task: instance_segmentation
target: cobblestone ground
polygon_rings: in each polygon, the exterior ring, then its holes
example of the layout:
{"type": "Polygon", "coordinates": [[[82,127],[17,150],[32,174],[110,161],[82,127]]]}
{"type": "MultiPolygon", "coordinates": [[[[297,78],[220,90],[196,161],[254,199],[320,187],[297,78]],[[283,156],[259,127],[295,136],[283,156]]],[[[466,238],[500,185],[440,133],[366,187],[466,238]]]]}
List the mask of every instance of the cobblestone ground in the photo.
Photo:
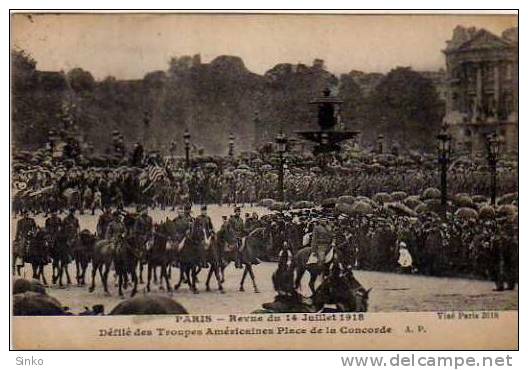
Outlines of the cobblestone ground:
{"type": "MultiPolygon", "coordinates": [[[[450,278],[440,278],[401,274],[366,271],[356,271],[356,278],[367,288],[372,288],[369,304],[369,311],[376,312],[409,311],[487,310],[518,310],[518,291],[494,292],[492,282],[485,281],[450,278]]],[[[260,293],[254,293],[248,276],[245,283],[246,292],[239,292],[239,285],[243,270],[236,270],[232,264],[226,270],[225,294],[220,294],[216,289],[216,280],[212,279],[211,292],[205,292],[206,271],[202,271],[199,276],[199,284],[200,294],[194,294],[184,285],[171,296],[185,306],[190,313],[226,314],[231,313],[248,313],[260,307],[262,303],[272,301],[275,294],[272,287],[271,276],[277,264],[264,262],[254,267],[257,283],[260,293]]],[[[105,296],[98,278],[96,291],[90,294],[87,287],[78,287],[74,285],[63,288],[53,286],[48,289],[48,293],[56,298],[75,313],[99,303],[104,304],[107,313],[122,300],[118,295],[113,283],[110,285],[111,297],[105,296]]],[[[209,213],[217,230],[221,222],[221,216],[232,214],[232,209],[227,207],[209,206],[209,213]]],[[[78,216],[82,229],[95,230],[98,214],[78,216]]],[[[150,210],[149,212],[156,222],[176,215],[173,211],[150,210]]],[[[264,208],[242,208],[242,213],[255,211],[262,214],[267,212],[264,208]]],[[[27,264],[22,273],[27,277],[31,277],[31,269],[27,264]]],[[[303,280],[303,294],[308,294],[307,287],[308,275],[303,280]]],[[[74,279],[75,271],[74,264],[70,264],[70,276],[74,279]]],[[[154,285],[152,291],[157,293],[168,294],[154,285]]],[[[40,216],[36,218],[38,224],[44,224],[44,218],[40,216]]],[[[46,266],[46,275],[51,276],[51,266],[46,266]]],[[[173,279],[173,284],[180,272],[175,269],[173,279]]],[[[144,285],[139,285],[139,294],[144,294],[144,285]]],[[[198,214],[198,208],[194,208],[194,214],[198,214]]]]}

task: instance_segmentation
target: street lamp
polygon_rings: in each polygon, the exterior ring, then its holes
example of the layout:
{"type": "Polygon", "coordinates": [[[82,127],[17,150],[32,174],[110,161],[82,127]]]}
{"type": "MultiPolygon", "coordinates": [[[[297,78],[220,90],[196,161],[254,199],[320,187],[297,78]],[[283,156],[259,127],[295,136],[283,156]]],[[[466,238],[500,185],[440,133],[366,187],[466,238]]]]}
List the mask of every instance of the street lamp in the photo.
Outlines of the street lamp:
{"type": "Polygon", "coordinates": [[[279,172],[278,183],[279,197],[280,201],[284,201],[284,154],[287,150],[287,138],[285,134],[281,130],[275,139],[277,146],[277,151],[279,154],[279,172]]]}
{"type": "Polygon", "coordinates": [[[440,164],[441,168],[441,202],[443,217],[446,218],[447,208],[447,165],[448,165],[451,152],[451,136],[447,131],[447,126],[443,125],[441,133],[437,135],[438,149],[438,160],[440,164]]]}
{"type": "Polygon", "coordinates": [[[185,129],[183,136],[184,141],[185,153],[185,160],[186,168],[189,168],[190,162],[190,157],[189,159],[190,151],[190,140],[191,136],[188,130],[189,129],[185,129]]]}
{"type": "Polygon", "coordinates": [[[234,154],[235,137],[233,133],[230,133],[229,138],[229,144],[228,156],[232,158],[234,154]]]}
{"type": "Polygon", "coordinates": [[[496,170],[498,157],[499,147],[499,141],[497,137],[496,133],[493,133],[487,136],[488,163],[490,169],[491,177],[491,192],[490,196],[491,200],[491,205],[495,207],[496,201],[496,170]]]}
{"type": "Polygon", "coordinates": [[[377,140],[378,154],[383,154],[384,139],[384,135],[383,134],[379,134],[381,135],[378,135],[377,140]]]}

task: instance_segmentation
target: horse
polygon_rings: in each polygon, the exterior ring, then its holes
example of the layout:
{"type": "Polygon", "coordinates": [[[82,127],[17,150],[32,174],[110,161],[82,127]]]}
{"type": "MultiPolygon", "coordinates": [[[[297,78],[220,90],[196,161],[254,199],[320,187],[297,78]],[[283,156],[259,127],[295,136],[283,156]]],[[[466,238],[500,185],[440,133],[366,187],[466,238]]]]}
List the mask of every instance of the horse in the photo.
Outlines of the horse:
{"type": "Polygon", "coordinates": [[[240,253],[240,257],[244,269],[240,285],[239,291],[244,291],[244,282],[248,273],[251,279],[255,293],[259,293],[256,283],[252,265],[260,263],[259,259],[268,254],[272,248],[272,235],[269,226],[257,228],[250,232],[243,242],[240,252],[236,251],[236,238],[227,230],[219,236],[221,253],[223,262],[220,270],[221,274],[221,282],[224,283],[224,271],[230,262],[236,262],[238,253],[240,253]]]}
{"type": "Polygon", "coordinates": [[[103,239],[96,242],[94,248],[92,259],[92,283],[89,289],[89,292],[93,292],[95,289],[95,279],[98,270],[100,275],[101,281],[103,285],[105,294],[110,295],[107,282],[108,280],[108,275],[111,265],[113,261],[114,249],[114,243],[110,240],[103,239]]]}
{"type": "Polygon", "coordinates": [[[178,259],[180,267],[180,278],[178,282],[174,287],[174,290],[178,290],[185,278],[191,290],[194,294],[199,294],[197,287],[196,289],[197,276],[201,269],[203,261],[203,250],[205,245],[202,232],[199,228],[192,226],[187,235],[180,243],[178,247],[178,259]]]}
{"type": "Polygon", "coordinates": [[[89,230],[85,229],[80,232],[78,240],[73,249],[73,256],[75,260],[76,268],[76,278],[78,286],[85,286],[85,276],[87,267],[91,260],[95,244],[97,240],[95,235],[90,232],[89,230]]]}
{"type": "Polygon", "coordinates": [[[137,292],[138,278],[136,270],[141,257],[141,253],[136,238],[132,236],[120,236],[114,241],[113,258],[114,265],[118,280],[118,286],[119,296],[123,297],[123,288],[126,289],[128,284],[128,274],[130,274],[133,285],[131,296],[132,298],[137,292]]]}
{"type": "Polygon", "coordinates": [[[338,312],[367,312],[369,295],[371,288],[367,290],[356,280],[351,269],[347,268],[341,269],[338,262],[334,262],[329,275],[325,278],[312,297],[312,303],[316,311],[321,311],[325,304],[335,304],[338,312]]]}
{"type": "Polygon", "coordinates": [[[153,272],[155,273],[156,268],[160,266],[160,289],[163,289],[163,281],[165,281],[167,291],[171,293],[170,276],[169,271],[171,264],[175,261],[178,250],[178,244],[172,236],[170,232],[170,225],[168,224],[172,222],[168,220],[164,223],[154,226],[154,236],[152,242],[147,249],[146,253],[147,269],[148,272],[146,289],[150,293],[150,284],[153,272]]]}
{"type": "Polygon", "coordinates": [[[209,246],[206,251],[206,259],[210,266],[206,281],[206,291],[210,291],[210,280],[213,274],[216,278],[218,289],[220,293],[224,293],[224,290],[222,284],[224,282],[223,277],[223,268],[225,268],[222,259],[222,251],[223,241],[217,235],[213,235],[210,241],[209,246]]]}
{"type": "Polygon", "coordinates": [[[328,273],[329,261],[325,261],[332,250],[335,254],[335,258],[345,265],[350,267],[354,266],[355,262],[353,255],[348,249],[348,239],[344,242],[337,246],[333,243],[324,248],[318,249],[319,263],[308,263],[312,250],[310,246],[302,248],[294,255],[293,262],[295,269],[295,289],[299,289],[301,285],[301,281],[306,271],[308,271],[310,276],[309,285],[312,294],[315,294],[315,284],[319,275],[328,273]]]}
{"type": "Polygon", "coordinates": [[[52,266],[53,273],[52,274],[52,280],[53,284],[59,283],[59,286],[63,287],[62,278],[65,272],[68,286],[71,284],[71,279],[68,270],[68,265],[71,259],[71,251],[77,240],[71,240],[62,230],[53,238],[49,238],[50,248],[50,253],[53,261],[52,266]]]}
{"type": "Polygon", "coordinates": [[[44,270],[45,265],[49,263],[48,239],[45,231],[41,229],[37,230],[32,236],[32,233],[28,234],[28,238],[26,240],[28,249],[27,250],[26,261],[30,263],[32,267],[32,278],[40,281],[41,277],[44,285],[47,285],[44,270]]]}

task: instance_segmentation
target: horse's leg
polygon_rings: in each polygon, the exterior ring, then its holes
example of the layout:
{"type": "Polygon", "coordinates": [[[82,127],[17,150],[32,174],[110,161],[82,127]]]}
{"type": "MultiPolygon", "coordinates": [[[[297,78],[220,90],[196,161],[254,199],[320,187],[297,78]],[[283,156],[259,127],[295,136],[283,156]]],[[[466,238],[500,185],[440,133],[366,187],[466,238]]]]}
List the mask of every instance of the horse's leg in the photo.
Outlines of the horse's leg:
{"type": "Polygon", "coordinates": [[[124,297],[122,289],[123,281],[123,273],[121,270],[118,274],[118,293],[121,298],[123,298],[124,297]]]}
{"type": "Polygon", "coordinates": [[[150,262],[149,264],[148,262],[147,267],[147,281],[146,288],[147,292],[150,292],[150,284],[152,277],[152,269],[153,267],[150,262]]]}
{"type": "Polygon", "coordinates": [[[40,274],[42,277],[42,281],[44,286],[47,286],[47,281],[45,276],[45,272],[44,271],[45,266],[42,262],[42,264],[40,264],[40,274]]]}
{"type": "Polygon", "coordinates": [[[314,293],[315,295],[315,283],[318,276],[318,273],[314,271],[309,271],[310,275],[310,277],[309,286],[313,296],[314,293]]]}
{"type": "Polygon", "coordinates": [[[209,285],[210,281],[213,271],[213,265],[211,265],[211,266],[208,273],[205,285],[206,287],[206,291],[210,291],[210,287],[209,285]]]}
{"type": "Polygon", "coordinates": [[[97,264],[93,263],[92,264],[92,272],[91,270],[92,281],[91,285],[89,289],[89,292],[93,292],[95,289],[95,282],[97,271],[99,266],[97,264]]]}
{"type": "Polygon", "coordinates": [[[81,282],[80,284],[81,278],[81,273],[80,268],[81,270],[80,261],[79,263],[78,258],[75,258],[76,276],[77,286],[81,286],[81,282]]]}
{"type": "MultiPolygon", "coordinates": [[[[202,268],[203,267],[199,266],[196,271],[195,278],[195,282],[199,282],[197,275],[201,272],[202,268]]],[[[194,268],[193,269],[194,271],[194,268]]]]}
{"type": "Polygon", "coordinates": [[[239,291],[243,292],[244,290],[244,283],[246,276],[248,272],[247,265],[246,265],[244,269],[244,270],[240,284],[240,286],[239,291]]]}
{"type": "Polygon", "coordinates": [[[82,286],[85,286],[86,284],[85,280],[86,272],[88,264],[88,261],[83,261],[81,265],[82,271],[81,276],[82,286]]]}
{"type": "Polygon", "coordinates": [[[161,274],[160,279],[164,279],[166,284],[166,288],[169,293],[171,292],[171,289],[169,277],[166,263],[163,263],[161,267],[161,274]]]}
{"type": "Polygon", "coordinates": [[[251,264],[248,264],[247,267],[249,274],[251,278],[254,290],[255,293],[259,293],[258,287],[257,287],[253,270],[251,264]]]}
{"type": "MultiPolygon", "coordinates": [[[[153,281],[156,285],[158,282],[157,271],[157,267],[155,264],[153,267],[153,281]]],[[[142,270],[143,266],[143,265],[140,261],[140,271],[142,270]]]]}
{"type": "Polygon", "coordinates": [[[38,279],[38,264],[35,262],[31,264],[32,266],[32,278],[34,279],[38,279]]]}
{"type": "MultiPolygon", "coordinates": [[[[225,293],[224,292],[220,276],[220,268],[216,263],[214,267],[214,272],[216,280],[217,280],[218,289],[221,293],[225,293]]],[[[212,266],[211,267],[212,269],[212,266]]]]}
{"type": "Polygon", "coordinates": [[[183,277],[184,275],[183,271],[184,267],[181,263],[180,266],[180,277],[178,283],[174,286],[174,290],[178,290],[181,285],[183,281],[183,277]]]}
{"type": "Polygon", "coordinates": [[[192,289],[194,294],[198,294],[199,292],[196,286],[197,280],[197,276],[201,268],[197,268],[196,266],[192,266],[190,271],[190,275],[191,273],[190,279],[192,279],[192,289]]]}
{"type": "Polygon", "coordinates": [[[139,282],[140,284],[144,284],[143,277],[143,264],[140,260],[139,265],[139,282]]]}
{"type": "Polygon", "coordinates": [[[63,270],[64,268],[63,263],[63,259],[61,258],[59,258],[58,265],[58,278],[59,286],[62,287],[63,287],[62,279],[63,275],[63,270]]]}
{"type": "Polygon", "coordinates": [[[68,269],[69,263],[66,258],[66,260],[63,261],[63,268],[66,275],[67,281],[67,285],[71,285],[71,280],[68,269]]]}
{"type": "Polygon", "coordinates": [[[52,284],[56,284],[58,275],[58,259],[54,258],[52,264],[52,284]]]}
{"type": "Polygon", "coordinates": [[[107,283],[110,267],[108,264],[104,264],[105,270],[103,274],[102,270],[103,266],[101,266],[100,271],[101,274],[104,287],[104,290],[107,295],[110,295],[110,293],[108,289],[108,285],[107,283]]]}
{"type": "Polygon", "coordinates": [[[221,276],[221,283],[224,283],[225,281],[225,275],[224,273],[226,268],[229,264],[229,262],[225,263],[222,263],[220,268],[221,276]]]}
{"type": "Polygon", "coordinates": [[[300,288],[302,279],[305,272],[306,271],[304,267],[300,266],[299,266],[296,271],[295,288],[295,289],[299,289],[300,288]]]}
{"type": "Polygon", "coordinates": [[[137,292],[138,280],[136,269],[134,267],[131,272],[131,277],[133,285],[131,295],[131,297],[134,297],[137,292]]]}
{"type": "MultiPolygon", "coordinates": [[[[128,287],[128,272],[126,269],[123,273],[123,288],[125,291],[128,287]]],[[[132,274],[132,269],[130,269],[130,274],[132,274]]]]}

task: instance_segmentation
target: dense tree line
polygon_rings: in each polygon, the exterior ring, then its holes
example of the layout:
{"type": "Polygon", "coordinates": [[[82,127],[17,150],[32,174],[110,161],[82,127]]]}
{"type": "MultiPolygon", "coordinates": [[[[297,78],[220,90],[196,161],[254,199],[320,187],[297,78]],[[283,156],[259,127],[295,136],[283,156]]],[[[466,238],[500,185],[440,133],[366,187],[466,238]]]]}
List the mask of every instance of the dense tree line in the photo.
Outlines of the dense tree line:
{"type": "Polygon", "coordinates": [[[201,63],[199,56],[172,58],[166,71],[152,71],[139,80],[118,80],[111,76],[97,82],[89,72],[78,67],[66,72],[44,72],[38,70],[36,61],[22,50],[12,50],[13,134],[19,148],[35,148],[46,142],[47,130],[60,128],[67,115],[98,151],[103,151],[110,146],[110,132],[117,129],[124,134],[125,142],[145,141],[149,147],[163,147],[167,152],[171,141],[176,141],[179,154],[183,154],[182,137],[185,127],[190,130],[193,143],[211,153],[225,155],[229,133],[234,132],[237,137],[236,144],[238,150],[252,149],[255,136],[261,145],[273,139],[281,127],[287,132],[316,127],[316,109],[306,103],[320,94],[324,87],[329,87],[344,100],[343,118],[347,128],[362,130],[364,144],[373,143],[378,133],[383,133],[391,140],[398,141],[413,149],[425,149],[434,138],[431,134],[439,127],[443,113],[443,106],[431,81],[409,68],[399,67],[380,77],[372,92],[366,94],[355,78],[356,71],[337,77],[326,70],[323,60],[315,60],[312,66],[301,64],[278,64],[263,75],[250,72],[239,57],[221,55],[208,63],[201,63]]]}

